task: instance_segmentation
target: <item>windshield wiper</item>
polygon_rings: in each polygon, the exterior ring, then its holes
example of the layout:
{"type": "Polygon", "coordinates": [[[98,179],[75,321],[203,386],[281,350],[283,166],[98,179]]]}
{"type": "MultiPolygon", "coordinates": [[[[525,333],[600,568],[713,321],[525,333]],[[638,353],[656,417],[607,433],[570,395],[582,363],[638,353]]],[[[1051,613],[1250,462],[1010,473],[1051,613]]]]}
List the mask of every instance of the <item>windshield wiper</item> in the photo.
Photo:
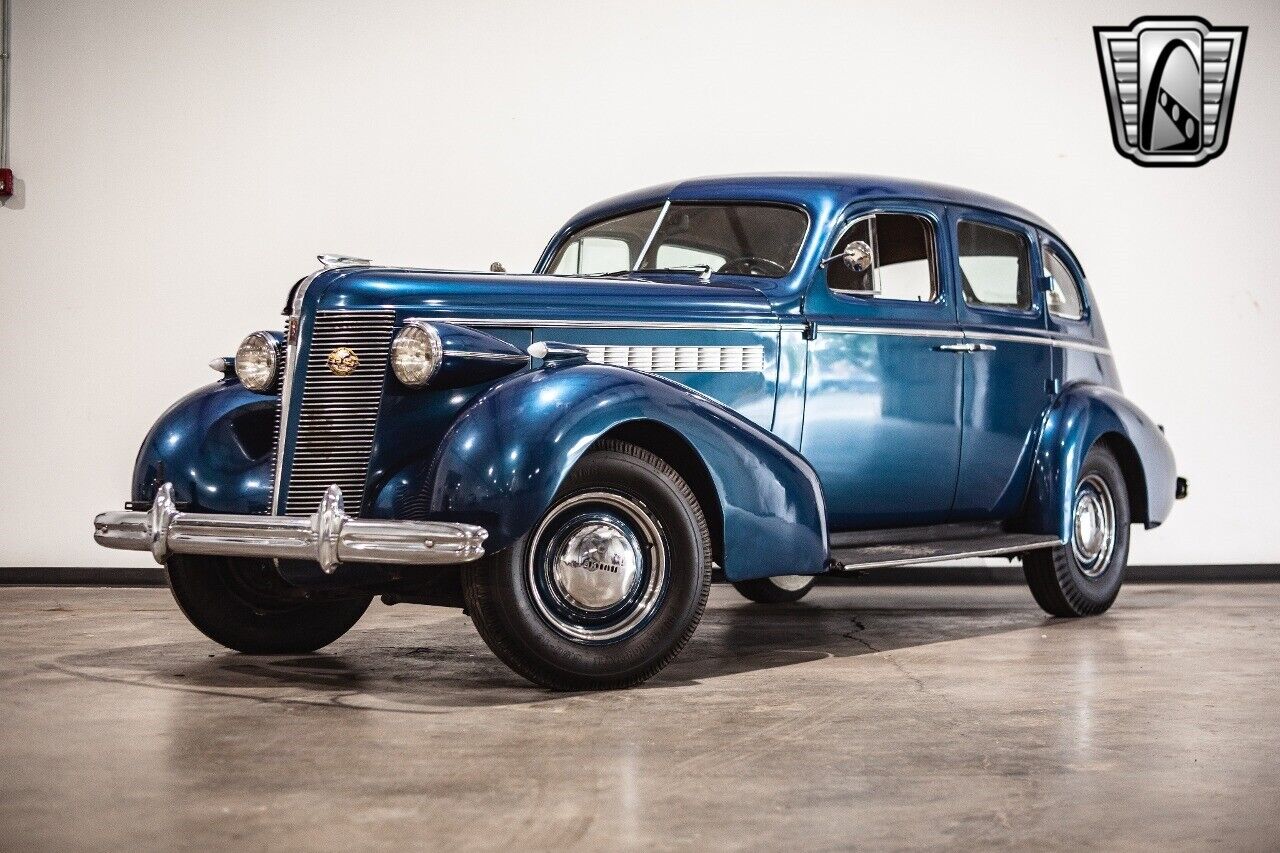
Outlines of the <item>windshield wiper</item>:
{"type": "Polygon", "coordinates": [[[692,264],[686,265],[640,269],[631,269],[593,274],[587,277],[627,277],[639,273],[662,273],[685,272],[700,272],[700,281],[709,282],[712,270],[709,264],[692,264]]]}

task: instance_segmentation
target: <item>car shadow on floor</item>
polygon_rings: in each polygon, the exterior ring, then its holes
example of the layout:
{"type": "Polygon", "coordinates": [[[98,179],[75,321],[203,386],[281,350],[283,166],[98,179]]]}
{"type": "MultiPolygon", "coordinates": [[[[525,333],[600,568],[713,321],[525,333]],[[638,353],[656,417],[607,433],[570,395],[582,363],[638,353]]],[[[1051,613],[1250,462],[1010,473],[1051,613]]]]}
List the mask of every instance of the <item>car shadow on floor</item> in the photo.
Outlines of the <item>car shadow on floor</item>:
{"type": "MultiPolygon", "coordinates": [[[[215,694],[263,702],[298,703],[412,713],[441,713],[453,708],[514,705],[554,701],[565,697],[527,684],[495,658],[476,635],[469,620],[459,614],[430,620],[405,619],[403,626],[388,625],[386,617],[367,628],[360,627],[318,654],[257,656],[236,654],[199,640],[103,649],[60,657],[54,666],[70,675],[120,684],[215,694]]],[[[683,686],[732,675],[784,667],[829,658],[852,658],[905,648],[1057,624],[1032,605],[991,606],[972,594],[957,598],[930,588],[867,600],[854,590],[821,593],[793,605],[756,605],[737,599],[730,590],[719,586],[699,628],[677,660],[642,688],[647,691],[683,686]]]]}

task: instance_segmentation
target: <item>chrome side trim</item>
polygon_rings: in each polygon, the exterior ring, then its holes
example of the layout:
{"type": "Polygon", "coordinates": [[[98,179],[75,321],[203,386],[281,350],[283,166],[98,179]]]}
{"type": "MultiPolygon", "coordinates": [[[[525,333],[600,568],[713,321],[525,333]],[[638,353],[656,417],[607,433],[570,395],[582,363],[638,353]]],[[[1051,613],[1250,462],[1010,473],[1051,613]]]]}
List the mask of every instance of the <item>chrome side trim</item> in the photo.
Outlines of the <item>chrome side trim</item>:
{"type": "Polygon", "coordinates": [[[856,334],[922,337],[961,338],[965,335],[958,327],[953,330],[916,328],[865,326],[853,326],[833,325],[817,323],[817,331],[838,334],[856,334]]]}
{"type": "Polygon", "coordinates": [[[175,508],[172,484],[166,483],[159,488],[149,511],[104,512],[95,518],[95,542],[107,548],[150,552],[162,564],[173,554],[199,554],[223,556],[305,560],[317,562],[325,573],[332,574],[343,561],[405,565],[443,565],[470,562],[483,556],[487,530],[478,526],[442,522],[357,519],[345,514],[341,489],[330,485],[315,513],[308,517],[265,516],[180,512],[175,508]]]}
{"type": "Polygon", "coordinates": [[[580,347],[585,350],[587,361],[653,373],[759,373],[765,369],[764,349],[762,345],[667,345],[585,344],[580,347]]]}
{"type": "MultiPolygon", "coordinates": [[[[783,323],[766,321],[737,323],[718,323],[707,321],[625,321],[603,320],[575,320],[548,318],[473,318],[440,316],[424,318],[469,327],[556,328],[663,330],[671,329],[709,331],[758,331],[777,332],[784,328],[783,323]]],[[[803,324],[795,324],[794,328],[801,329],[803,324]]]]}
{"type": "Polygon", "coordinates": [[[1041,335],[1030,333],[1012,334],[964,330],[960,329],[950,330],[881,326],[852,326],[825,324],[820,322],[817,326],[818,331],[836,334],[893,335],[900,336],[962,338],[967,339],[1001,341],[1036,344],[1092,352],[1107,355],[1113,354],[1109,348],[1058,336],[1041,335]]]}
{"type": "MultiPolygon", "coordinates": [[[[875,560],[843,563],[833,550],[833,556],[845,569],[854,570],[907,566],[974,558],[998,556],[1062,546],[1066,542],[1051,536],[1047,536],[1037,541],[1026,541],[1018,544],[976,548],[964,551],[917,556],[898,557],[875,560]]],[[[851,551],[857,549],[845,549],[851,551]]]]}
{"type": "Polygon", "coordinates": [[[991,340],[1021,343],[1027,343],[1093,352],[1107,355],[1111,355],[1111,349],[1066,338],[1046,335],[996,333],[975,331],[965,331],[965,337],[980,340],[991,340]]]}
{"type": "Polygon", "coordinates": [[[447,357],[462,358],[493,361],[516,362],[523,362],[529,360],[527,355],[512,353],[490,352],[445,349],[443,354],[447,357]]]}

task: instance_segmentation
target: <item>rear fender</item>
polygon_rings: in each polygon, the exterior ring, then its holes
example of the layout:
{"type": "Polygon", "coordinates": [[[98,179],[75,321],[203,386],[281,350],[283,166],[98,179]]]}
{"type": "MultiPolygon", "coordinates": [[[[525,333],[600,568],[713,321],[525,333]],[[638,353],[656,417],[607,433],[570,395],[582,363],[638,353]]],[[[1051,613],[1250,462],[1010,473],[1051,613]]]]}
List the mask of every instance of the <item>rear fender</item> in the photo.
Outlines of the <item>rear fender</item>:
{"type": "Polygon", "coordinates": [[[1129,486],[1132,519],[1154,528],[1168,517],[1175,499],[1176,469],[1172,450],[1158,425],[1119,392],[1101,385],[1081,383],[1067,387],[1048,411],[1036,455],[1026,522],[1031,531],[1056,534],[1065,541],[1070,535],[1074,495],[1081,465],[1088,452],[1100,439],[1114,445],[1129,486]]]}

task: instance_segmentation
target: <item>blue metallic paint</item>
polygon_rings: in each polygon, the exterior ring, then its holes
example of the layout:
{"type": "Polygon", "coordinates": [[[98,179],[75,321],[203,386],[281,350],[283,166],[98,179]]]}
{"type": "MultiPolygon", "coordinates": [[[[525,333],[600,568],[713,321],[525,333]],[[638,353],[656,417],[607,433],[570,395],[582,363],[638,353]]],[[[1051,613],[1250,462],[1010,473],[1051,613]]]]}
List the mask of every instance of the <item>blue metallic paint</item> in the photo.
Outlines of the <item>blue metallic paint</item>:
{"type": "MultiPolygon", "coordinates": [[[[938,345],[961,341],[947,267],[943,265],[939,273],[939,294],[932,303],[843,295],[828,289],[825,270],[815,270],[804,307],[805,317],[817,325],[808,355],[802,451],[818,472],[824,486],[831,526],[838,531],[947,521],[952,506],[961,441],[961,354],[936,351],[938,345]],[[930,331],[939,336],[894,333],[903,331],[930,331]],[[855,333],[841,330],[841,326],[861,329],[855,333]]],[[[885,202],[857,202],[846,207],[824,243],[823,257],[833,253],[843,226],[874,211],[919,215],[936,226],[939,253],[945,256],[947,243],[941,206],[893,199],[885,202]]]]}
{"type": "Polygon", "coordinates": [[[194,511],[267,514],[270,506],[274,459],[269,455],[253,456],[237,436],[234,421],[250,413],[270,420],[274,417],[275,397],[249,391],[234,379],[224,379],[188,394],[163,413],[145,438],[135,463],[131,487],[132,501],[152,501],[157,486],[166,481],[173,483],[177,503],[194,511]]]}
{"type": "MultiPolygon", "coordinates": [[[[979,338],[980,334],[1045,338],[1045,302],[1038,275],[1032,275],[1032,303],[1028,310],[971,306],[964,297],[958,262],[954,252],[949,260],[959,320],[966,333],[994,348],[964,356],[964,400],[962,449],[953,514],[956,520],[1004,519],[1016,514],[1025,500],[1030,469],[1041,422],[1052,401],[1053,349],[1044,342],[979,338]]],[[[980,223],[1019,233],[1025,241],[1033,273],[1044,268],[1037,258],[1037,232],[1023,223],[981,210],[953,206],[948,210],[947,229],[952,245],[958,245],[957,226],[961,221],[980,223]]]]}
{"type": "MultiPolygon", "coordinates": [[[[543,512],[572,467],[591,445],[615,427],[636,422],[655,422],[680,434],[705,465],[721,502],[726,576],[735,580],[767,576],[777,563],[759,559],[762,553],[787,554],[787,570],[796,574],[821,572],[826,556],[826,525],[821,489],[809,463],[775,436],[724,406],[665,379],[619,368],[578,362],[557,364],[504,379],[478,398],[456,420],[442,441],[429,477],[431,517],[482,524],[489,530],[488,546],[504,548],[528,530],[543,512]]],[[[392,478],[393,487],[419,489],[411,476],[406,482],[392,478]]],[[[396,503],[396,497],[378,497],[379,507],[396,503]]]]}
{"type": "Polygon", "coordinates": [[[1169,516],[1174,500],[1176,470],[1172,450],[1156,424],[1116,390],[1100,385],[1082,382],[1067,386],[1046,415],[1036,452],[1030,495],[1025,520],[1027,529],[1034,532],[1056,533],[1064,539],[1069,535],[1074,492],[1079,469],[1088,450],[1099,440],[1121,440],[1122,466],[1131,451],[1141,469],[1131,472],[1142,487],[1142,496],[1131,495],[1133,519],[1155,527],[1169,516]]]}
{"type": "MultiPolygon", "coordinates": [[[[818,474],[827,485],[833,528],[892,526],[946,518],[1004,517],[1031,531],[1065,534],[1079,462],[1095,440],[1117,441],[1145,495],[1134,517],[1154,526],[1171,511],[1175,478],[1171,450],[1154,423],[1123,397],[1111,355],[1041,343],[999,341],[997,352],[941,357],[931,346],[960,339],[961,331],[1058,337],[1106,349],[1106,336],[1080,264],[1046,223],[1026,211],[983,194],[909,181],[836,175],[785,175],[700,179],[643,190],[602,202],[575,216],[551,241],[538,265],[543,270],[560,240],[583,224],[663,200],[749,200],[797,204],[809,214],[810,231],[792,273],[778,280],[718,275],[708,284],[684,275],[645,274],[647,280],[473,273],[364,267],[323,270],[311,277],[294,307],[300,319],[298,363],[304,365],[315,311],[395,307],[398,325],[413,316],[438,320],[450,348],[519,352],[534,340],[638,344],[762,344],[766,367],[761,373],[689,373],[667,378],[583,363],[501,369],[448,363],[439,384],[413,392],[387,377],[370,466],[365,513],[375,517],[453,517],[485,524],[495,548],[519,538],[545,508],[569,468],[598,437],[621,424],[657,423],[679,432],[705,466],[723,506],[725,570],[733,580],[762,576],[771,568],[760,553],[787,553],[787,573],[821,572],[826,552],[827,511],[818,474]],[[1037,313],[1020,318],[968,309],[957,296],[951,222],[960,212],[1020,228],[1058,248],[1079,280],[1087,311],[1074,322],[1037,313]],[[870,208],[914,209],[937,220],[941,294],[937,303],[920,305],[844,299],[828,292],[818,263],[844,221],[870,208]],[[857,392],[856,372],[876,400],[920,395],[918,368],[928,353],[955,373],[954,390],[937,394],[919,425],[902,417],[841,455],[851,405],[873,399],[857,392]],[[955,332],[951,338],[913,338],[884,334],[825,335],[823,324],[955,332]],[[922,495],[930,477],[957,493],[952,503],[922,495]]],[[[274,459],[250,457],[232,424],[247,413],[262,415],[276,405],[276,396],[251,393],[230,378],[198,390],[167,410],[147,436],[134,469],[133,499],[149,501],[159,480],[172,480],[180,503],[215,512],[269,512],[274,459]]],[[[284,466],[288,468],[294,436],[284,430],[284,466]]],[[[294,392],[284,424],[294,421],[301,400],[294,392]]]]}

